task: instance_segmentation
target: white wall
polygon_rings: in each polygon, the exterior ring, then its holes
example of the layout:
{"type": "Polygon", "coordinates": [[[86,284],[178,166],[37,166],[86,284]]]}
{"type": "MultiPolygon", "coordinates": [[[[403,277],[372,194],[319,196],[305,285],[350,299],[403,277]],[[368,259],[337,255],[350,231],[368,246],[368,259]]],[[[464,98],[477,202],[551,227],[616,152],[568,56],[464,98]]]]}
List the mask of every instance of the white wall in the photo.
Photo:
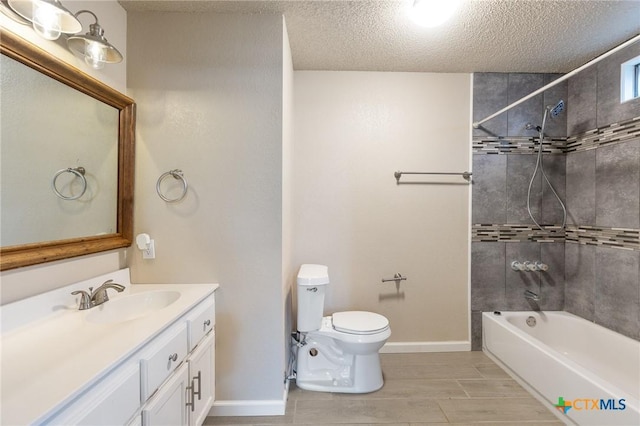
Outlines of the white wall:
{"type": "Polygon", "coordinates": [[[282,100],[283,104],[282,141],[282,156],[283,160],[282,171],[282,269],[284,332],[285,365],[286,369],[290,360],[290,334],[293,329],[292,306],[293,289],[295,282],[295,271],[293,263],[293,254],[292,250],[293,236],[292,210],[293,206],[293,175],[294,117],[294,104],[293,94],[294,76],[292,59],[286,25],[283,16],[283,89],[282,100]]]}
{"type": "Polygon", "coordinates": [[[284,111],[287,100],[283,98],[283,21],[281,16],[168,13],[129,13],[129,89],[138,106],[136,169],[135,232],[145,232],[155,239],[157,258],[143,261],[139,252],[132,256],[131,264],[134,282],[182,283],[187,282],[218,282],[221,286],[217,294],[216,359],[216,406],[242,401],[282,401],[285,357],[283,301],[286,285],[282,264],[287,251],[283,238],[287,233],[284,223],[284,197],[283,140],[288,146],[291,137],[283,135],[283,126],[288,119],[284,111]],[[162,201],[155,192],[156,181],[161,174],[176,167],[182,169],[189,184],[189,192],[182,202],[171,204],[162,201]]]}
{"type": "MultiPolygon", "coordinates": [[[[126,266],[126,250],[116,250],[110,252],[6,271],[0,272],[1,286],[1,304],[7,303],[61,287],[70,283],[83,280],[115,270],[126,266]]],[[[75,57],[66,49],[66,40],[51,41],[45,40],[37,36],[30,27],[18,24],[0,13],[0,26],[23,37],[64,61],[86,72],[101,81],[124,93],[126,89],[126,59],[127,55],[126,42],[127,32],[126,13],[116,0],[106,1],[64,1],[65,6],[73,12],[83,9],[89,9],[98,15],[101,24],[105,30],[105,35],[120,51],[126,57],[123,63],[108,65],[103,70],[94,70],[87,66],[82,59],[75,57]]],[[[81,15],[84,31],[88,31],[86,17],[81,15]]]]}
{"type": "Polygon", "coordinates": [[[401,181],[444,182],[440,184],[396,185],[394,171],[469,171],[470,141],[469,131],[471,80],[468,74],[453,74],[296,71],[295,77],[294,222],[294,264],[317,263],[328,265],[331,282],[325,306],[325,313],[341,310],[367,310],[381,313],[389,318],[392,330],[391,342],[461,342],[457,349],[468,348],[468,306],[469,185],[460,177],[403,177],[401,181]],[[408,278],[397,290],[394,283],[381,283],[382,278],[392,277],[397,272],[408,278]]]}

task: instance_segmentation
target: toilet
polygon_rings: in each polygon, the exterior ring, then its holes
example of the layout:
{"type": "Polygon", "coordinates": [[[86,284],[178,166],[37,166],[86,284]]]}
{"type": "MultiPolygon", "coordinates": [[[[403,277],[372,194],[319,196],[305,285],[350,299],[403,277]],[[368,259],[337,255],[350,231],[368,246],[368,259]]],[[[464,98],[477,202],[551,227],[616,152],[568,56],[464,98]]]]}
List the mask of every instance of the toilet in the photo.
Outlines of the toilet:
{"type": "Polygon", "coordinates": [[[327,265],[303,264],[300,268],[297,278],[298,302],[297,325],[297,339],[296,386],[302,389],[314,391],[346,393],[366,393],[376,391],[384,385],[379,355],[379,351],[391,335],[389,323],[386,317],[372,312],[358,311],[337,312],[329,316],[323,316],[325,290],[329,282],[327,265]]]}

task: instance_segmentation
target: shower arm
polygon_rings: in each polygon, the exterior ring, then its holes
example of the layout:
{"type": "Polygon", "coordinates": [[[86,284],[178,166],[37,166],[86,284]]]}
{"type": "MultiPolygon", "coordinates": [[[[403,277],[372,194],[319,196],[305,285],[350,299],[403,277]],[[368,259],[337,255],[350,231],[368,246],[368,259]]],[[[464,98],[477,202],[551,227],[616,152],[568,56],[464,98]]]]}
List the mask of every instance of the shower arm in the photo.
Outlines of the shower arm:
{"type": "Polygon", "coordinates": [[[581,71],[595,64],[622,49],[640,40],[640,33],[634,37],[593,59],[581,66],[566,74],[561,77],[514,102],[506,107],[479,121],[473,122],[473,128],[477,129],[481,127],[482,124],[496,117],[533,97],[562,82],[572,77],[581,71]]]}

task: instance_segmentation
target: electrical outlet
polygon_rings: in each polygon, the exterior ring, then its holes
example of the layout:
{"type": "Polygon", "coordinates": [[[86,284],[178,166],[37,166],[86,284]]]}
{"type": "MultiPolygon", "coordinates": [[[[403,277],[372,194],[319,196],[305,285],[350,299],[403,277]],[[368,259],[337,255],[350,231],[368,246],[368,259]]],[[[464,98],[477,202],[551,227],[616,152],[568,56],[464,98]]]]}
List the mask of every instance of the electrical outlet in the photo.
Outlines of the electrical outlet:
{"type": "Polygon", "coordinates": [[[155,257],[155,242],[152,238],[146,249],[142,250],[143,258],[144,259],[154,259],[155,257]]]}

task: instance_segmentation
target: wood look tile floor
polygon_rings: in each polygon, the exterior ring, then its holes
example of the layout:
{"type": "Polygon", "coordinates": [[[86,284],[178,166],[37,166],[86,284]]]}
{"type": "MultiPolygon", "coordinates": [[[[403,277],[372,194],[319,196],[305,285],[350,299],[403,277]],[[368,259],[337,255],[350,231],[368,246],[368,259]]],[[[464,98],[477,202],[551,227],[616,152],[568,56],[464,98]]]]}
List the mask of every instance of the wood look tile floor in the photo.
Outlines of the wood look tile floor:
{"type": "Polygon", "coordinates": [[[305,391],[291,383],[285,416],[245,417],[208,417],[204,425],[267,425],[290,424],[335,425],[374,425],[378,424],[410,426],[415,425],[468,425],[477,424],[507,426],[559,426],[564,425],[550,412],[482,352],[454,352],[450,353],[382,354],[381,359],[385,384],[379,391],[367,394],[339,394],[305,391]]]}

